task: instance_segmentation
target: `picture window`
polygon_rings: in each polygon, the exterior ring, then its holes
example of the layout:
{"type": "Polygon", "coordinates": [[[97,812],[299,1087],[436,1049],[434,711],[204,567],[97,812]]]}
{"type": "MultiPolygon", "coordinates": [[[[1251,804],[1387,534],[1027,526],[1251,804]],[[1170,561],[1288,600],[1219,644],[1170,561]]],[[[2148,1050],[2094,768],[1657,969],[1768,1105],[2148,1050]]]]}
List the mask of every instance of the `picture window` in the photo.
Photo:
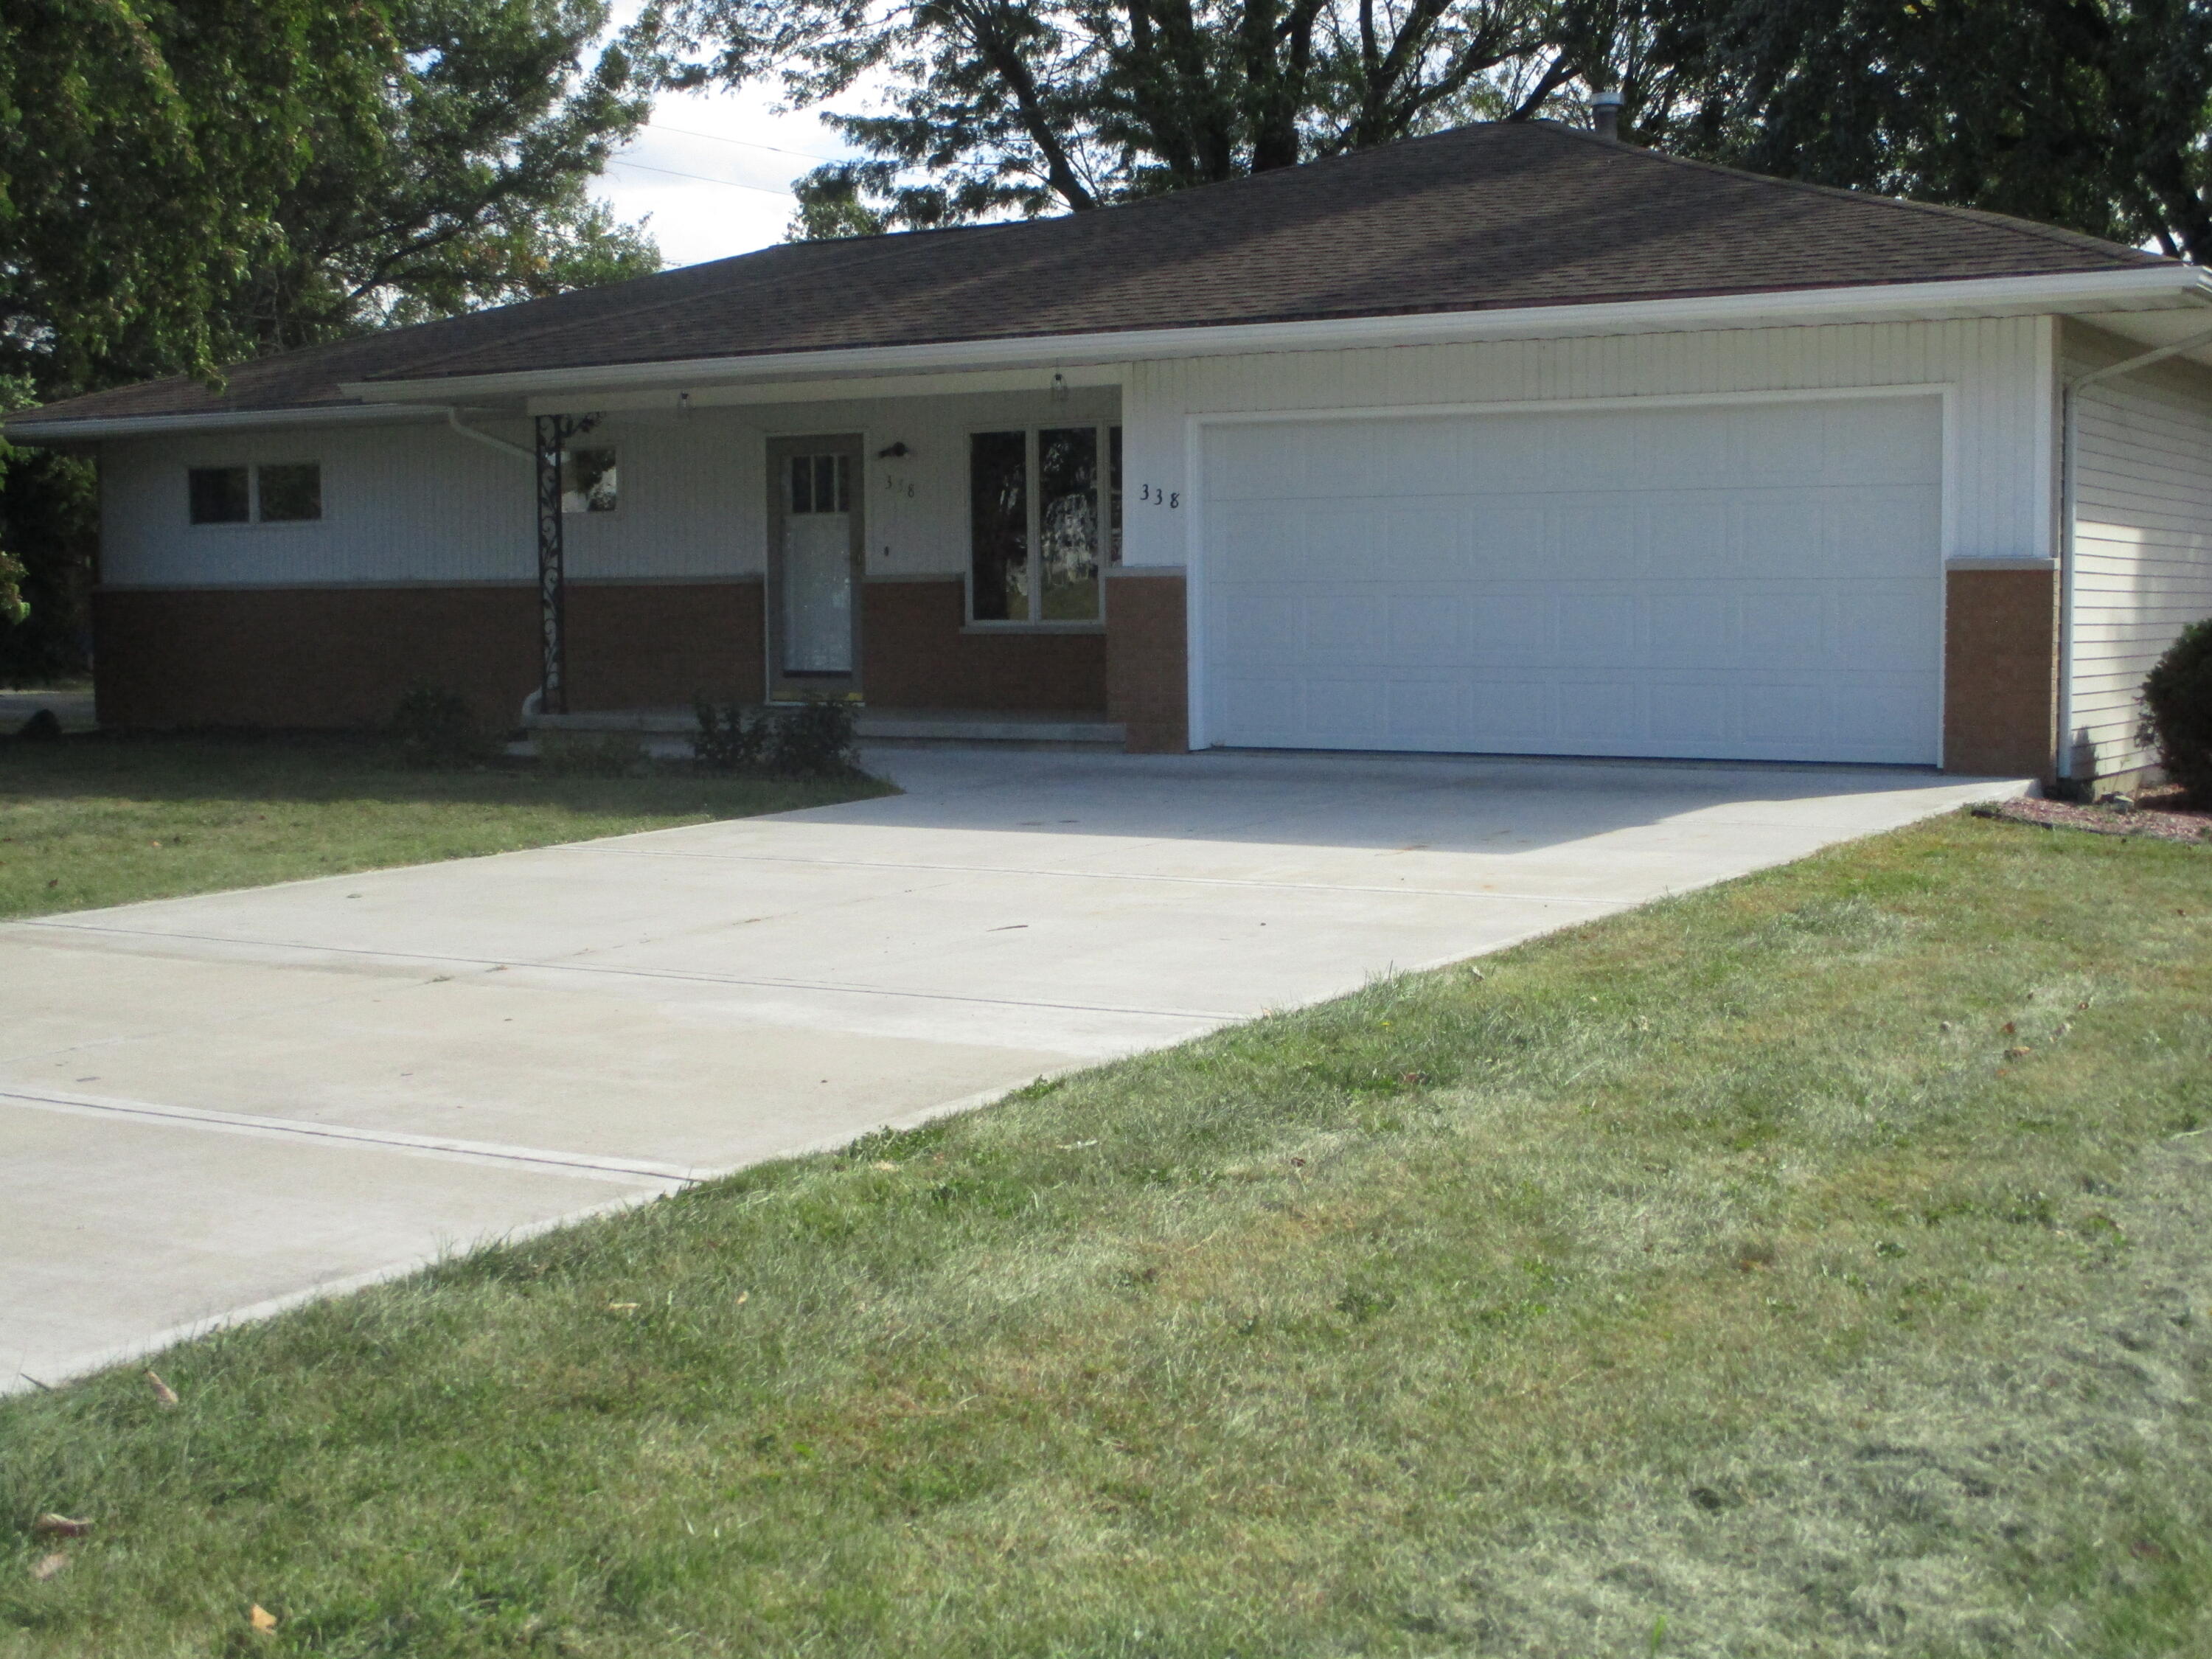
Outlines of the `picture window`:
{"type": "Polygon", "coordinates": [[[1120,562],[1121,520],[1121,428],[1088,425],[1030,428],[970,434],[971,561],[969,589],[971,620],[979,623],[1096,623],[1103,617],[1102,563],[1120,562]]]}

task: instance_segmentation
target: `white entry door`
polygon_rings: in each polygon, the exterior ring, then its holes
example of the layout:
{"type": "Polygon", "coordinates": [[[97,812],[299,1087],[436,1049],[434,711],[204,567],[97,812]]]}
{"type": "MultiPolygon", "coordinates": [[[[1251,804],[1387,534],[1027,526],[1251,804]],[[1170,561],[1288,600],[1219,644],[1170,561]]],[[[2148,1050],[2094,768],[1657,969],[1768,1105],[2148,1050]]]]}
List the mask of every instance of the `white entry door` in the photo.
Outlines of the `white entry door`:
{"type": "Polygon", "coordinates": [[[1942,403],[1922,395],[1684,406],[1250,422],[1204,428],[1200,661],[1204,740],[1224,745],[1929,763],[1939,758],[1942,403]]]}
{"type": "Polygon", "coordinates": [[[780,697],[851,694],[859,690],[859,612],[861,537],[859,495],[860,455],[856,439],[779,440],[769,447],[772,484],[770,599],[771,695],[780,697]]]}

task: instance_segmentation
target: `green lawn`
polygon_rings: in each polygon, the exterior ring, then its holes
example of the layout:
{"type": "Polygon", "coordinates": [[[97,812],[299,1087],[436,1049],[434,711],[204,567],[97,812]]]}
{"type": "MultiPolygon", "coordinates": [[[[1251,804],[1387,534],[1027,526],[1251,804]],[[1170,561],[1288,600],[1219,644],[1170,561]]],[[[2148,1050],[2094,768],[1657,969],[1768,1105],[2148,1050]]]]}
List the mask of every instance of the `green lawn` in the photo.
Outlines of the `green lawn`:
{"type": "Polygon", "coordinates": [[[690,775],[674,768],[637,777],[592,775],[508,764],[447,771],[404,769],[373,741],[362,739],[82,736],[48,744],[0,743],[0,917],[24,916],[489,853],[834,802],[884,792],[878,782],[775,783],[690,775]]]}
{"type": "Polygon", "coordinates": [[[1956,817],[1444,970],[1033,1089],[975,1115],[775,1167],[177,1350],[156,1362],[182,1401],[165,1410],[135,1370],[0,1406],[0,1652],[27,1655],[2106,1655],[2212,1651],[2212,849],[2067,835],[1956,817]],[[29,1534],[41,1510],[91,1519],[89,1536],[61,1546],[29,1534]]]}

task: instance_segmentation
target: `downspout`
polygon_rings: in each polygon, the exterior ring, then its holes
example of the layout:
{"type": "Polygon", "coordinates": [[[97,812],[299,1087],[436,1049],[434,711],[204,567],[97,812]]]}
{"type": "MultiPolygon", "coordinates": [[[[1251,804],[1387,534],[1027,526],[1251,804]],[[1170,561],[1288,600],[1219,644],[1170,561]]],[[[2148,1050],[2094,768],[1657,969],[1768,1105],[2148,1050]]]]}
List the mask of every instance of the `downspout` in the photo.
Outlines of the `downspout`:
{"type": "Polygon", "coordinates": [[[446,410],[447,422],[454,431],[477,442],[526,462],[536,467],[537,459],[534,452],[465,424],[461,420],[459,409],[449,406],[446,410]]]}
{"type": "Polygon", "coordinates": [[[2168,358],[2212,344],[2212,328],[2175,342],[2067,380],[2062,376],[2061,538],[2059,568],[2060,625],[2057,708],[2059,736],[2057,775],[2061,780],[2073,779],[2075,763],[2073,719],[2075,622],[2076,513],[2079,392],[2094,384],[2128,374],[2168,358]]]}

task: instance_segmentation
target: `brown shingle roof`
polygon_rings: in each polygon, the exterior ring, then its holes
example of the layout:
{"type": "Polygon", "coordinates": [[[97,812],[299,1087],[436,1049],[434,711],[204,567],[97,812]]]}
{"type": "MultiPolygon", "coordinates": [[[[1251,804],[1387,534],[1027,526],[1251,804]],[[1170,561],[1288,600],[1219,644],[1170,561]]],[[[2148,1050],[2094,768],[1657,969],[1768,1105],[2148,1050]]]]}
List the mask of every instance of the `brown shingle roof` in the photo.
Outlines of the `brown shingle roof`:
{"type": "Polygon", "coordinates": [[[274,357],[237,368],[220,399],[189,380],[149,383],[54,404],[42,420],[343,404],[339,384],[850,348],[2096,271],[2172,263],[2097,239],[2025,221],[1774,180],[1605,142],[1550,123],[1485,125],[1099,211],[1033,222],[781,246],[615,285],[274,357]]]}

